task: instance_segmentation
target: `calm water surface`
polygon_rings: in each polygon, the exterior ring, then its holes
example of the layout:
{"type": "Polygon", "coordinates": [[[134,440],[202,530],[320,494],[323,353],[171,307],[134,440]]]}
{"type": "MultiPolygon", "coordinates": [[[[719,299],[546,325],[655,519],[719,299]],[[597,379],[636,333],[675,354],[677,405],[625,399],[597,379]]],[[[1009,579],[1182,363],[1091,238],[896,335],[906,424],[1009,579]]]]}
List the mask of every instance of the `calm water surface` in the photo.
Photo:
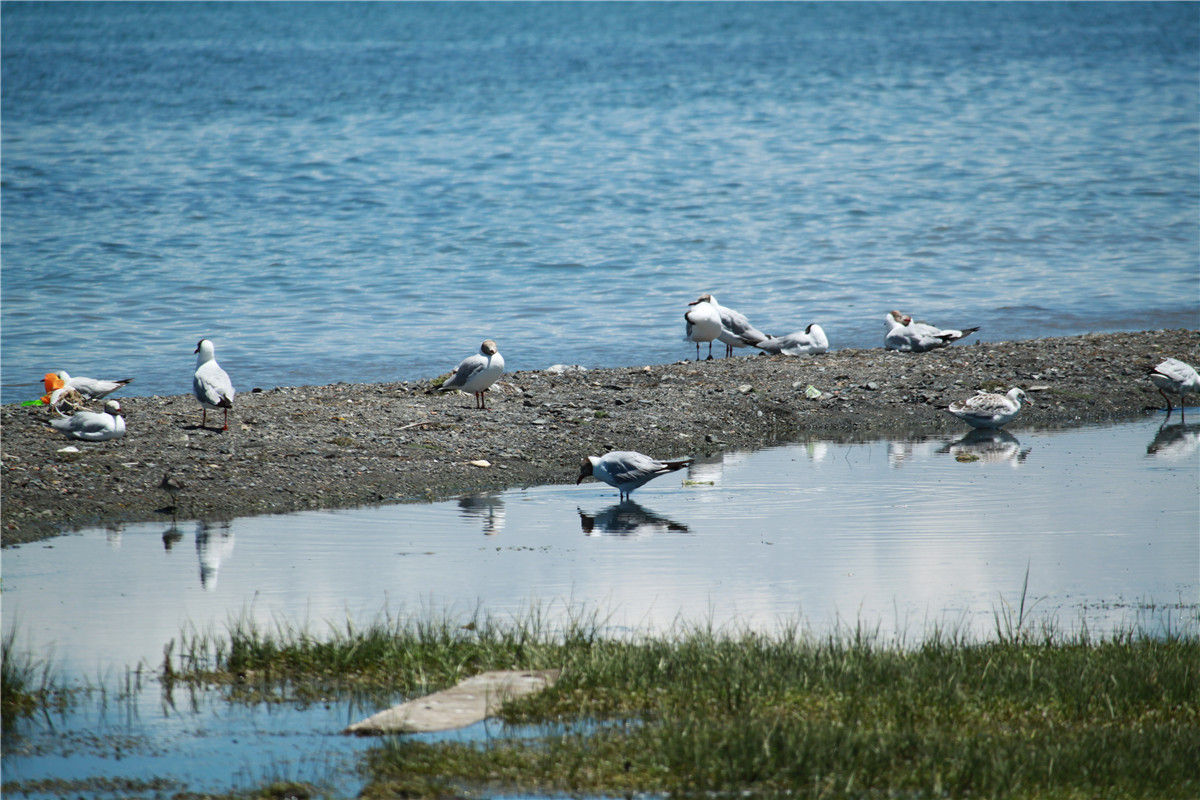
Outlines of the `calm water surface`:
{"type": "MultiPolygon", "coordinates": [[[[1016,611],[1028,570],[1027,613],[1033,625],[1052,624],[1065,631],[1084,624],[1097,633],[1137,624],[1150,631],[1196,623],[1200,589],[1200,423],[1160,425],[1161,419],[1121,425],[932,440],[839,444],[819,442],[720,456],[649,484],[623,505],[604,484],[538,487],[440,503],[237,519],[221,525],[194,521],[87,531],[5,551],[4,626],[18,625],[22,646],[52,657],[68,677],[119,684],[128,665],[160,666],[164,644],[185,629],[220,633],[235,618],[309,629],[318,636],[330,625],[376,620],[380,615],[450,611],[467,617],[477,610],[503,618],[541,607],[552,624],[583,608],[608,614],[609,632],[665,631],[707,622],[768,631],[796,622],[819,636],[860,622],[890,638],[918,639],[937,625],[984,638],[995,633],[995,612],[1016,611]]],[[[217,790],[273,776],[324,781],[354,793],[353,757],[365,745],[335,735],[343,726],[374,711],[342,701],[316,707],[227,706],[212,694],[163,696],[151,681],[132,703],[114,703],[35,723],[25,745],[4,754],[5,781],[51,776],[162,776],[217,790]],[[129,740],[120,759],[90,738],[96,731],[129,740]]],[[[481,738],[490,729],[483,725],[454,735],[481,738]]]]}
{"type": "Polygon", "coordinates": [[[708,289],[775,335],[821,322],[835,347],[880,345],[883,313],[896,307],[950,326],[982,325],[982,340],[1200,325],[1200,18],[1194,4],[154,4],[5,4],[2,15],[2,384],[5,403],[33,398],[44,371],[134,379],[136,394],[187,393],[195,341],[210,336],[236,387],[420,378],[444,373],[488,337],[498,340],[511,369],[662,363],[686,356],[681,320],[684,304],[708,289]]]}

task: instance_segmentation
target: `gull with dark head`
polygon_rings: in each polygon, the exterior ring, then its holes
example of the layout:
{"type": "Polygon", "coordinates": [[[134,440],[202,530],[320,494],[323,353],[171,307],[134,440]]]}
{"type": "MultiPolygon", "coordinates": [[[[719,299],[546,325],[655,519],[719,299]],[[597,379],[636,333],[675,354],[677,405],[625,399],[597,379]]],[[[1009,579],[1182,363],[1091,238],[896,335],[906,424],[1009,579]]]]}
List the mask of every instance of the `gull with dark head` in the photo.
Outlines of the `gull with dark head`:
{"type": "Polygon", "coordinates": [[[975,428],[993,429],[1001,427],[1019,414],[1026,395],[1022,389],[1014,387],[1005,394],[989,393],[981,391],[968,399],[950,404],[946,410],[975,428]]]}
{"type": "Polygon", "coordinates": [[[885,334],[884,345],[886,349],[904,352],[924,352],[946,346],[979,330],[978,326],[961,330],[953,329],[941,329],[924,322],[916,321],[909,315],[893,310],[885,318],[885,334]]]}
{"type": "Polygon", "coordinates": [[[54,374],[63,381],[63,389],[76,391],[84,398],[90,400],[101,399],[130,383],[133,379],[109,380],[96,379],[87,377],[72,377],[66,372],[61,370],[54,374]]]}
{"type": "Polygon", "coordinates": [[[202,408],[202,427],[206,427],[207,408],[221,408],[224,412],[224,425],[222,429],[228,431],[228,412],[233,406],[235,391],[229,376],[219,365],[215,359],[215,347],[209,339],[201,339],[194,352],[197,354],[196,367],[193,377],[193,392],[202,408]]]}
{"type": "Polygon", "coordinates": [[[456,389],[475,395],[476,409],[486,409],[485,393],[504,372],[504,359],[499,353],[496,343],[489,339],[482,342],[479,353],[469,356],[459,363],[453,376],[444,382],[440,388],[441,392],[456,389]]]}
{"type": "Polygon", "coordinates": [[[700,360],[699,351],[701,342],[708,342],[709,346],[708,360],[712,358],[712,340],[720,338],[724,331],[718,306],[710,293],[705,293],[696,300],[689,303],[690,308],[684,314],[686,326],[686,340],[696,342],[696,361],[700,360]]]}
{"type": "Polygon", "coordinates": [[[771,337],[759,342],[754,345],[768,354],[781,354],[789,356],[797,356],[809,354],[821,354],[827,352],[829,345],[828,338],[819,324],[811,323],[803,330],[780,337],[771,337]]]}
{"type": "Polygon", "coordinates": [[[585,478],[591,476],[619,490],[619,498],[627,498],[632,491],[640,487],[652,479],[687,466],[692,462],[691,458],[659,460],[635,451],[613,451],[599,457],[588,456],[582,461],[577,479],[577,486],[585,478]]]}
{"type": "Polygon", "coordinates": [[[87,441],[105,441],[120,438],[126,433],[126,425],[121,413],[121,408],[117,400],[108,400],[104,406],[104,411],[100,413],[82,410],[68,416],[52,420],[49,425],[72,438],[87,441]]]}
{"type": "Polygon", "coordinates": [[[1167,358],[1151,369],[1148,375],[1150,379],[1158,388],[1159,392],[1167,403],[1167,414],[1169,418],[1173,406],[1166,392],[1178,395],[1180,399],[1180,405],[1181,419],[1184,415],[1184,395],[1188,393],[1200,393],[1200,374],[1190,365],[1180,360],[1173,358],[1167,358]]]}

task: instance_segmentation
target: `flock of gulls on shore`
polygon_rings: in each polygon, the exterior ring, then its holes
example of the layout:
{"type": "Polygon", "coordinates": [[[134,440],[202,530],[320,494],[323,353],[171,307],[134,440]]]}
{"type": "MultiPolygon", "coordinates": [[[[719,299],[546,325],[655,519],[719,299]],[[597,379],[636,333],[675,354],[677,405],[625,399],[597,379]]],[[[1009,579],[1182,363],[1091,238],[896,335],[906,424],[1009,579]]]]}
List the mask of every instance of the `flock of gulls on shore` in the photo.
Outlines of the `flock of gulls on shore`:
{"type": "MultiPolygon", "coordinates": [[[[753,326],[744,314],[719,304],[711,294],[705,293],[690,304],[684,315],[687,341],[695,343],[698,362],[701,343],[708,343],[708,359],[712,359],[712,342],[718,341],[726,345],[726,358],[737,348],[755,347],[767,354],[794,356],[822,354],[830,348],[828,338],[819,324],[809,324],[804,330],[778,337],[769,336],[753,326]]],[[[101,399],[131,382],[132,378],[112,381],[72,376],[62,371],[46,375],[47,402],[60,416],[49,423],[70,438],[87,441],[105,441],[121,438],[127,430],[118,401],[107,400],[101,413],[83,408],[86,402],[101,399]],[[64,407],[74,413],[63,414],[64,407]]],[[[601,456],[588,456],[582,461],[576,484],[591,476],[617,489],[621,500],[652,479],[690,465],[692,458],[660,460],[635,451],[614,451],[601,456]]],[[[943,329],[894,310],[885,315],[884,349],[918,353],[946,347],[980,329],[943,329]]],[[[207,427],[207,410],[219,408],[224,412],[223,430],[228,430],[228,412],[232,409],[236,391],[227,373],[217,364],[213,342],[202,338],[194,351],[197,356],[192,390],[202,409],[202,427],[207,427]]],[[[980,391],[973,396],[950,404],[945,410],[977,429],[999,429],[1018,415],[1027,396],[1021,388],[1015,386],[1005,394],[980,391]]],[[[486,393],[504,371],[504,361],[494,340],[483,341],[479,352],[462,360],[451,376],[440,385],[440,391],[458,390],[474,394],[476,409],[486,409],[486,393]]],[[[1166,401],[1168,418],[1173,408],[1168,392],[1180,396],[1180,412],[1183,416],[1183,395],[1200,392],[1200,375],[1190,364],[1169,357],[1148,371],[1148,377],[1166,401]]]]}

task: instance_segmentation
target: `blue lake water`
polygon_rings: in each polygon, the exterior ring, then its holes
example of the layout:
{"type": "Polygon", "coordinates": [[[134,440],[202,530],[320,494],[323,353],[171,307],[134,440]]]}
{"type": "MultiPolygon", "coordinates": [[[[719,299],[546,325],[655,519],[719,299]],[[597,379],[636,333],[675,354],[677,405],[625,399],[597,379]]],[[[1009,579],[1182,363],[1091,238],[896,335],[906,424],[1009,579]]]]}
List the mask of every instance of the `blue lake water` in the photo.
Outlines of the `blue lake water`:
{"type": "Polygon", "coordinates": [[[2,6],[1,373],[5,403],[38,396],[32,384],[50,369],[103,378],[135,377],[138,395],[188,392],[196,340],[210,336],[236,387],[419,378],[444,373],[488,336],[498,341],[511,369],[656,363],[686,357],[681,316],[685,303],[708,290],[773,334],[821,322],[835,347],[880,345],[883,313],[895,307],[949,326],[981,325],[981,340],[1200,325],[1200,15],[1195,4],[352,4],[6,4],[2,6]]]}
{"type": "MultiPolygon", "coordinates": [[[[1030,630],[1074,631],[1083,624],[1096,635],[1134,627],[1150,632],[1195,628],[1200,620],[1200,424],[1152,420],[1119,425],[850,444],[817,441],[750,452],[729,452],[650,483],[622,505],[604,484],[535,487],[436,503],[246,518],[218,524],[192,520],[85,531],[4,551],[4,627],[18,630],[20,647],[50,660],[66,679],[120,686],[127,667],[159,668],[165,644],[185,630],[221,634],[234,619],[321,633],[381,618],[447,613],[468,620],[476,610],[504,621],[540,609],[551,626],[582,610],[600,612],[611,635],[709,624],[767,632],[794,624],[821,637],[862,624],[888,641],[917,642],[936,627],[984,640],[1023,614],[1030,630]]],[[[222,791],[276,777],[331,783],[346,797],[357,792],[353,761],[365,745],[337,732],[378,709],[343,700],[310,705],[228,706],[213,692],[162,694],[153,679],[131,700],[92,704],[23,725],[26,738],[3,752],[6,782],[47,777],[168,777],[196,790],[222,791]],[[98,734],[127,744],[118,755],[90,738],[98,734]]],[[[500,729],[491,723],[457,734],[478,740],[500,729]]]]}

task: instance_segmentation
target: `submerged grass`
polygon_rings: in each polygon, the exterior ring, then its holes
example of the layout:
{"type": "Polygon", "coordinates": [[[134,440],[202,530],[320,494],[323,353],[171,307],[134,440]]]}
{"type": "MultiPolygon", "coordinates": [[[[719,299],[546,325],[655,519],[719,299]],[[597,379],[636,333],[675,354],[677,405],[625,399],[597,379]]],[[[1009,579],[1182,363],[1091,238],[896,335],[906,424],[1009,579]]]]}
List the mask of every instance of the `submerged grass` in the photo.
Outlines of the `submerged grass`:
{"type": "MultiPolygon", "coordinates": [[[[997,639],[983,642],[937,630],[916,644],[888,643],[860,628],[817,639],[794,627],[769,634],[695,627],[660,636],[604,637],[602,620],[585,614],[554,630],[537,613],[505,624],[475,617],[463,625],[448,618],[390,619],[362,631],[348,626],[321,640],[295,629],[262,633],[242,624],[222,646],[207,638],[200,648],[211,662],[190,678],[236,682],[269,675],[294,683],[337,676],[418,692],[436,689],[488,668],[562,668],[562,677],[552,689],[504,707],[507,722],[546,725],[544,736],[489,738],[486,742],[429,744],[403,738],[387,739],[368,753],[366,797],[457,795],[480,786],[567,793],[662,792],[673,796],[910,797],[1200,797],[1200,637],[1184,632],[1056,635],[998,623],[997,639]]],[[[195,660],[198,640],[183,648],[195,660]]]]}
{"type": "Polygon", "coordinates": [[[73,692],[62,685],[56,676],[56,669],[51,660],[37,658],[27,652],[19,650],[16,645],[17,626],[13,625],[0,639],[0,724],[6,733],[11,732],[16,721],[42,710],[62,707],[69,702],[73,692]]]}

